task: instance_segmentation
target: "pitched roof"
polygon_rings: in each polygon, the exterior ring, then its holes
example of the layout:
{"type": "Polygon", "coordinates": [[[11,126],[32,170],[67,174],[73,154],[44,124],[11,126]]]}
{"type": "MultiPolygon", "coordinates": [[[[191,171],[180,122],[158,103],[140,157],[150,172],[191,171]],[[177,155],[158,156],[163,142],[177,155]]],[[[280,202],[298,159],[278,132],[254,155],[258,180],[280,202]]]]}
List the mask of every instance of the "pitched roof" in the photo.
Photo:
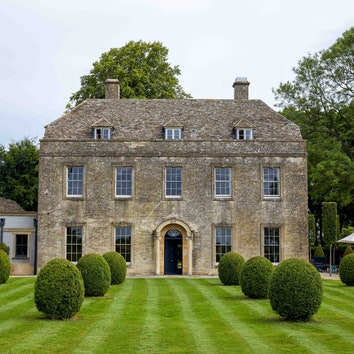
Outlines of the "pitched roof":
{"type": "Polygon", "coordinates": [[[10,213],[25,212],[25,210],[13,200],[7,199],[0,197],[0,213],[10,213]]]}
{"type": "Polygon", "coordinates": [[[125,141],[141,141],[163,139],[162,130],[168,121],[178,121],[184,128],[184,140],[233,140],[233,131],[236,123],[243,120],[248,122],[255,129],[254,136],[256,140],[276,141],[297,141],[302,140],[300,129],[297,125],[276,112],[262,101],[257,100],[185,99],[88,99],[79,105],[70,112],[46,126],[44,140],[87,140],[92,139],[92,128],[100,119],[104,119],[111,123],[115,130],[111,139],[125,141]]]}

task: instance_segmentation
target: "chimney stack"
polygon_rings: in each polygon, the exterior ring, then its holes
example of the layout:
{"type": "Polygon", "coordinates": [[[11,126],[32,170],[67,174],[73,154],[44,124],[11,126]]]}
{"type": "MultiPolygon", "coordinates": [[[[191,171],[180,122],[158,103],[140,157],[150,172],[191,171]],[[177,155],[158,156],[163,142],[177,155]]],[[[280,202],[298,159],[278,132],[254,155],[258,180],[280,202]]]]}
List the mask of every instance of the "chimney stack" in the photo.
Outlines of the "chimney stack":
{"type": "Polygon", "coordinates": [[[248,99],[248,88],[250,84],[250,82],[248,82],[246,77],[236,77],[234,84],[233,82],[234,94],[234,98],[235,100],[244,99],[248,99]]]}
{"type": "Polygon", "coordinates": [[[107,79],[105,82],[105,99],[119,99],[120,97],[120,84],[118,79],[107,79]]]}

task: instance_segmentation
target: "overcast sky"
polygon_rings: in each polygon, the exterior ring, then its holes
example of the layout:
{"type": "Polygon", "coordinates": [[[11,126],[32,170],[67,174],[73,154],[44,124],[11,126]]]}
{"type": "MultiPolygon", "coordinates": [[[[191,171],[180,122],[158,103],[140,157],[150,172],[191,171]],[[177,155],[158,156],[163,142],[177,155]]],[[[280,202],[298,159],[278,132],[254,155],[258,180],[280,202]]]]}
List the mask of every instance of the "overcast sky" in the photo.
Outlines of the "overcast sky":
{"type": "Polygon", "coordinates": [[[304,55],[329,48],[344,31],[354,25],[354,0],[145,0],[0,0],[0,123],[0,144],[8,148],[8,143],[18,141],[25,137],[40,139],[44,133],[44,126],[62,115],[71,94],[80,89],[80,77],[89,73],[93,63],[105,52],[114,47],[121,47],[130,41],[162,42],[169,50],[169,61],[172,66],[179,65],[182,74],[179,78],[182,87],[195,98],[233,98],[232,85],[236,76],[247,77],[250,82],[250,98],[260,99],[271,106],[275,105],[272,89],[278,87],[280,83],[294,79],[292,69],[304,55]]]}

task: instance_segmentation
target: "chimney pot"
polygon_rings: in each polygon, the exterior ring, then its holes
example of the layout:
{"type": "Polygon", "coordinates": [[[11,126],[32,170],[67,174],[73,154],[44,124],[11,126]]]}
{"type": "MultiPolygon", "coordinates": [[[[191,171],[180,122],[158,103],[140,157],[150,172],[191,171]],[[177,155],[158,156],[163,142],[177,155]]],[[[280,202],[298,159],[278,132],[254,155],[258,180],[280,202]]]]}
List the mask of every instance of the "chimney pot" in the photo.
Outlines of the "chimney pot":
{"type": "Polygon", "coordinates": [[[235,100],[242,99],[247,99],[249,98],[249,94],[248,89],[250,84],[251,83],[247,81],[247,77],[236,77],[234,84],[233,82],[234,94],[234,98],[235,100]]]}
{"type": "Polygon", "coordinates": [[[107,79],[105,82],[105,99],[119,99],[120,97],[120,84],[118,79],[107,79]]]}

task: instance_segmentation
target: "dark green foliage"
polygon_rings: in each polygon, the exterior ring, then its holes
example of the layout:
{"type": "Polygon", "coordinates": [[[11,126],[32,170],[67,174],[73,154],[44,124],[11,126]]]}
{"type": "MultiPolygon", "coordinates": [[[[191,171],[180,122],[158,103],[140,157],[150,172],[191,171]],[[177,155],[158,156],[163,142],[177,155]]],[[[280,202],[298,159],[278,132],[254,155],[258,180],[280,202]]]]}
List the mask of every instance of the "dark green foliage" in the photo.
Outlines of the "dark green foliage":
{"type": "Polygon", "coordinates": [[[277,266],[271,278],[269,295],[272,309],[285,319],[299,321],[305,321],[311,318],[311,316],[317,312],[322,302],[322,280],[320,275],[314,266],[307,261],[297,258],[291,258],[283,261],[277,266]]]}
{"type": "Polygon", "coordinates": [[[0,284],[6,283],[10,275],[11,267],[11,263],[8,254],[6,254],[6,252],[2,250],[0,250],[0,284]]]}
{"type": "Polygon", "coordinates": [[[0,242],[0,250],[4,251],[8,256],[9,254],[10,249],[5,243],[1,242],[0,242]]]}
{"type": "Polygon", "coordinates": [[[239,254],[235,252],[228,252],[223,255],[220,260],[218,267],[218,273],[220,281],[225,285],[239,285],[241,276],[242,269],[245,262],[244,258],[239,254]]]}
{"type": "Polygon", "coordinates": [[[108,291],[111,281],[111,274],[110,267],[104,257],[98,254],[90,253],[80,258],[78,262],[77,261],[77,266],[81,273],[83,278],[85,289],[85,296],[103,296],[108,291]]]}
{"type": "Polygon", "coordinates": [[[319,246],[316,246],[314,253],[314,257],[325,257],[325,255],[321,245],[317,245],[319,246]]]}
{"type": "Polygon", "coordinates": [[[348,245],[345,250],[343,256],[344,257],[349,254],[353,253],[353,251],[352,247],[348,245]]]}
{"type": "Polygon", "coordinates": [[[339,265],[339,274],[341,281],[345,284],[349,286],[354,286],[354,253],[344,256],[339,265]]]}
{"type": "Polygon", "coordinates": [[[274,269],[274,267],[270,260],[264,257],[260,256],[256,256],[249,259],[244,265],[242,270],[240,283],[242,291],[246,296],[253,298],[264,298],[268,297],[270,280],[274,269]]]}
{"type": "Polygon", "coordinates": [[[127,268],[126,266],[126,262],[124,258],[120,253],[116,252],[108,252],[103,255],[103,256],[107,262],[110,268],[111,274],[111,285],[114,285],[122,283],[125,280],[127,268]]]}
{"type": "Polygon", "coordinates": [[[48,262],[40,271],[36,279],[34,296],[37,309],[45,314],[48,318],[55,319],[67,319],[71,318],[80,310],[84,297],[84,286],[81,274],[75,265],[65,259],[57,258],[48,262]]]}
{"type": "Polygon", "coordinates": [[[337,203],[333,202],[323,202],[322,205],[322,222],[323,240],[326,244],[330,245],[334,243],[336,241],[337,237],[337,203]]]}
{"type": "Polygon", "coordinates": [[[311,245],[315,244],[317,235],[316,234],[316,228],[315,215],[313,214],[309,214],[308,217],[308,229],[309,241],[310,245],[311,245]]]}

